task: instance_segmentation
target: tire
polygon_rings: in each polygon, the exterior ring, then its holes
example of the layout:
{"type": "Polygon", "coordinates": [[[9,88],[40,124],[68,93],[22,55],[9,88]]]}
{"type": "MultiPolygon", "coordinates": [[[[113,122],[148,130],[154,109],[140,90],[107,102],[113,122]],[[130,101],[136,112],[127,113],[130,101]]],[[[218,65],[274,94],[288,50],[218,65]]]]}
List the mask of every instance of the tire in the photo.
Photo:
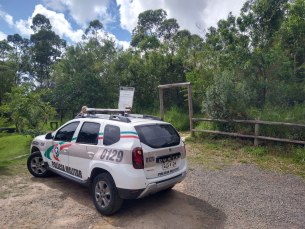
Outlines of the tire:
{"type": "Polygon", "coordinates": [[[110,215],[114,213],[119,210],[122,205],[123,199],[119,196],[114,182],[112,178],[109,174],[105,173],[104,173],[97,175],[94,180],[91,187],[91,191],[93,202],[95,206],[100,213],[104,215],[110,215]]]}
{"type": "Polygon", "coordinates": [[[38,151],[39,152],[35,152],[30,155],[27,161],[27,167],[29,171],[33,176],[38,177],[45,178],[43,177],[47,177],[52,173],[45,167],[43,159],[40,152],[38,151]]]}

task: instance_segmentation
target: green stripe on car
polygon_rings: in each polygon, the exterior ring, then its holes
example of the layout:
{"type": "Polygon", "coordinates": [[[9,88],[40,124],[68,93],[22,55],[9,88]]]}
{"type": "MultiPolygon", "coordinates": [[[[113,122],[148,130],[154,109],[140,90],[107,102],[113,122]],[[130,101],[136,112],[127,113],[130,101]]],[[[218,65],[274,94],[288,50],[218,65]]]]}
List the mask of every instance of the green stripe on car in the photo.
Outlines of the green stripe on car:
{"type": "Polygon", "coordinates": [[[126,131],[128,132],[121,132],[121,134],[132,134],[139,135],[135,132],[130,132],[126,131]]]}

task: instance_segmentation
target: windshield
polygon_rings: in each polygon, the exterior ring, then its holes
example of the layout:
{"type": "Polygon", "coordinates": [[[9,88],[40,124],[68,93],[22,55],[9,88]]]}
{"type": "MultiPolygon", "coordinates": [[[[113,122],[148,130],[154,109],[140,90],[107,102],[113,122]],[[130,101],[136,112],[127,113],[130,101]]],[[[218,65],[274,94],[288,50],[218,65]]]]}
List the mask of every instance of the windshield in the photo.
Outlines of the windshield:
{"type": "Polygon", "coordinates": [[[160,148],[173,146],[181,144],[180,143],[180,137],[177,131],[176,131],[172,125],[166,124],[156,124],[152,125],[145,125],[135,126],[135,128],[139,136],[141,142],[153,148],[160,148]]]}

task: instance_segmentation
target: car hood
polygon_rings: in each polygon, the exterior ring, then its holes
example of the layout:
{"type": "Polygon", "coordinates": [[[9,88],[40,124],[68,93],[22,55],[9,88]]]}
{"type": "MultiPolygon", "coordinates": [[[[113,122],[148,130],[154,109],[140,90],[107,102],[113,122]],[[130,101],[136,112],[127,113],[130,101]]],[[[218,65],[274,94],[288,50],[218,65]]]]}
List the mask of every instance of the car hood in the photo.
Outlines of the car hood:
{"type": "Polygon", "coordinates": [[[33,139],[35,140],[46,141],[45,136],[46,135],[40,135],[38,136],[37,136],[33,139]]]}

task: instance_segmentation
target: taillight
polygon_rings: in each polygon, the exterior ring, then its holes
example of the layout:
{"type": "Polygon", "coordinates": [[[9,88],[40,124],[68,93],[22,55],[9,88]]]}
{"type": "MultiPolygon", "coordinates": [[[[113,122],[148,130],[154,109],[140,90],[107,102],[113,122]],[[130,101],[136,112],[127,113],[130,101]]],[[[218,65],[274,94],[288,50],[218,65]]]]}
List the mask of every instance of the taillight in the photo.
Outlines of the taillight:
{"type": "Polygon", "coordinates": [[[186,152],[185,143],[184,146],[184,153],[185,151],[184,157],[186,157],[186,152]]]}
{"type": "Polygon", "coordinates": [[[137,147],[133,149],[132,154],[132,161],[134,169],[144,169],[144,168],[143,151],[141,147],[137,147]]]}

